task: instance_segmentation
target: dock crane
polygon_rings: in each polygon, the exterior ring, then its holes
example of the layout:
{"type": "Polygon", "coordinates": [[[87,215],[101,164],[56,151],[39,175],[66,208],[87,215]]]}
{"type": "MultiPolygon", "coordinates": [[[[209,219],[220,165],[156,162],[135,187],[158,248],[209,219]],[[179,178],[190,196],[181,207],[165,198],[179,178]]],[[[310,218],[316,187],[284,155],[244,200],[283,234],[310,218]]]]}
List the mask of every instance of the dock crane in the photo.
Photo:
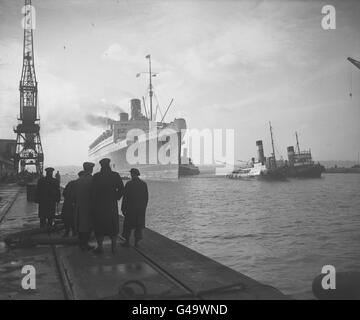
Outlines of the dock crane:
{"type": "Polygon", "coordinates": [[[38,109],[38,84],[36,79],[34,59],[33,36],[34,23],[33,18],[33,8],[31,0],[25,0],[24,27],[23,52],[23,65],[19,87],[20,95],[20,115],[18,119],[18,123],[14,130],[17,135],[16,144],[16,151],[14,164],[18,174],[25,171],[28,166],[35,166],[37,175],[42,175],[44,158],[40,135],[40,121],[38,109]]]}
{"type": "Polygon", "coordinates": [[[359,69],[360,69],[360,61],[358,61],[350,57],[348,57],[347,60],[349,61],[359,69]]]}
{"type": "MultiPolygon", "coordinates": [[[[360,69],[360,61],[358,61],[350,57],[348,57],[347,60],[354,65],[359,69],[360,69]]],[[[350,97],[352,97],[352,92],[350,92],[350,97]]],[[[352,87],[351,90],[352,91],[352,87]]]]}

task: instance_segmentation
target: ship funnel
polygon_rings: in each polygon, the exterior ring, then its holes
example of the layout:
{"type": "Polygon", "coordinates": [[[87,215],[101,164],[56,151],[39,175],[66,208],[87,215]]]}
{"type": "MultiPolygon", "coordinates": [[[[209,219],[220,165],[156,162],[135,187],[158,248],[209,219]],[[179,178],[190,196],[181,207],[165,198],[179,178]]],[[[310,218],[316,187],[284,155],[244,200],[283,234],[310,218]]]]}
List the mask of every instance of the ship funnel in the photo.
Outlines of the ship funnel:
{"type": "Polygon", "coordinates": [[[262,163],[263,165],[265,160],[264,155],[264,153],[262,140],[258,140],[257,142],[256,140],[256,145],[258,148],[258,161],[262,163]]]}
{"type": "Polygon", "coordinates": [[[295,161],[295,155],[294,148],[293,146],[289,146],[288,148],[287,146],[287,150],[289,165],[292,166],[293,166],[295,161]]]}
{"type": "Polygon", "coordinates": [[[128,121],[129,117],[128,113],[124,112],[121,112],[120,115],[120,121],[122,122],[126,122],[128,121]]]}
{"type": "Polygon", "coordinates": [[[176,128],[176,130],[180,131],[181,130],[185,130],[187,128],[185,119],[181,118],[178,118],[174,120],[174,124],[176,128]]]}
{"type": "Polygon", "coordinates": [[[133,120],[137,120],[141,119],[141,100],[139,99],[131,99],[130,103],[131,107],[131,119],[133,120]]]}

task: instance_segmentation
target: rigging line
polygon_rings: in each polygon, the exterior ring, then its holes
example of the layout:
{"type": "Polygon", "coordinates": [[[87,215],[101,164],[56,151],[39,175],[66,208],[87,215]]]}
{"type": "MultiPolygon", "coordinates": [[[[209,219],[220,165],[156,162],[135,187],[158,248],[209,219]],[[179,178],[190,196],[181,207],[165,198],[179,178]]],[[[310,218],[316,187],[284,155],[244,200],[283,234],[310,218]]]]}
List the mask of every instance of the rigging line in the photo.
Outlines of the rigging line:
{"type": "Polygon", "coordinates": [[[148,117],[148,115],[146,105],[144,96],[142,96],[142,99],[144,107],[145,115],[147,119],[148,117]]]}
{"type": "Polygon", "coordinates": [[[154,93],[155,98],[157,102],[157,107],[158,107],[161,118],[163,118],[163,113],[162,113],[159,100],[156,94],[154,93]]]}

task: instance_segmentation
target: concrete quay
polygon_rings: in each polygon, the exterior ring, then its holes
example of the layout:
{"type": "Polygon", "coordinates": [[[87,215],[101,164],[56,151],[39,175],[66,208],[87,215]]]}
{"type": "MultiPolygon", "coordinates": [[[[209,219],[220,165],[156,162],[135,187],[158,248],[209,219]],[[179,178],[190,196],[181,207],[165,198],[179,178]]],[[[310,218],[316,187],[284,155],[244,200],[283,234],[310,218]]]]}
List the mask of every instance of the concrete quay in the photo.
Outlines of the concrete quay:
{"type": "Polygon", "coordinates": [[[289,299],[276,288],[261,283],[223,265],[160,234],[149,229],[144,229],[144,238],[139,247],[124,248],[119,245],[116,254],[111,254],[109,242],[105,242],[104,255],[98,256],[91,251],[82,252],[76,245],[54,244],[54,241],[61,241],[61,232],[56,232],[34,235],[32,239],[53,244],[35,246],[28,248],[7,248],[2,240],[8,234],[38,227],[37,204],[27,202],[25,188],[15,186],[0,193],[4,202],[0,211],[1,222],[0,227],[0,299],[51,299],[92,300],[96,299],[143,300],[187,299],[192,300],[218,300],[289,299]],[[36,271],[36,289],[23,290],[21,283],[24,276],[21,272],[23,265],[33,265],[36,271]]]}

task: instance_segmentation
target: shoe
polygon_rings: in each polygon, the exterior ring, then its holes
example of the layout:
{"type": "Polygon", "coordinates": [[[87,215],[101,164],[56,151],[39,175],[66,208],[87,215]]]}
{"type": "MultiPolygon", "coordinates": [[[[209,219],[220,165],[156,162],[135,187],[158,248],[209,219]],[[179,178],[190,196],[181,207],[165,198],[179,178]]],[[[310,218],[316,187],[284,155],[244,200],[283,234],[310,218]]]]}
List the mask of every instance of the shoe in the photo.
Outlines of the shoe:
{"type": "Polygon", "coordinates": [[[98,255],[102,255],[104,252],[103,247],[99,247],[99,246],[93,250],[94,254],[98,255]]]}

